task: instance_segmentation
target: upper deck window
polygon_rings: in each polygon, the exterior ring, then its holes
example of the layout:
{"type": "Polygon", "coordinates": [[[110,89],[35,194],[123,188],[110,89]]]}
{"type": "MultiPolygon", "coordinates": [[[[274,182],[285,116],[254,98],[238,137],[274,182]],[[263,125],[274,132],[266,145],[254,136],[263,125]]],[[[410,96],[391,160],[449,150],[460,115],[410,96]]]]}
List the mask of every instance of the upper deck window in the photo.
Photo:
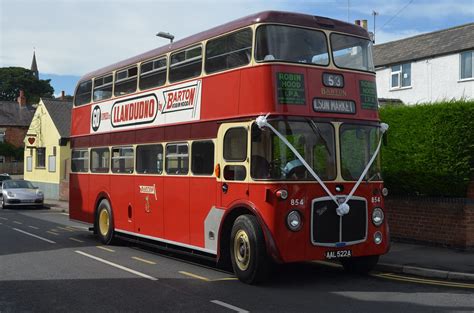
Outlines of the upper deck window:
{"type": "Polygon", "coordinates": [[[252,32],[249,28],[221,37],[208,41],[206,48],[206,56],[205,69],[207,73],[212,73],[225,70],[230,69],[249,64],[252,46],[252,32]]]}
{"type": "Polygon", "coordinates": [[[301,63],[319,65],[329,65],[329,56],[325,34],[320,31],[288,26],[274,25],[264,25],[257,28],[256,41],[256,61],[272,61],[301,63]]]}
{"type": "Polygon", "coordinates": [[[331,36],[331,42],[333,58],[335,65],[342,68],[374,72],[374,66],[372,56],[372,42],[368,39],[333,33],[331,36]]]}
{"type": "Polygon", "coordinates": [[[79,84],[78,88],[77,88],[74,100],[74,104],[77,106],[85,104],[91,102],[92,86],[92,82],[93,81],[89,80],[79,84]]]}
{"type": "Polygon", "coordinates": [[[135,66],[130,68],[116,72],[114,92],[114,95],[117,96],[128,94],[135,92],[137,88],[137,66],[135,66]]]}
{"type": "Polygon", "coordinates": [[[160,86],[165,84],[166,80],[166,76],[167,64],[166,57],[165,57],[142,63],[140,69],[140,82],[139,86],[141,90],[147,89],[160,86]]]}
{"type": "Polygon", "coordinates": [[[202,46],[195,46],[189,48],[185,50],[180,51],[171,55],[170,67],[169,74],[169,78],[170,82],[174,82],[191,78],[195,77],[200,75],[202,70],[202,46]]]}
{"type": "Polygon", "coordinates": [[[97,78],[94,79],[94,84],[93,99],[94,101],[98,101],[110,98],[112,96],[113,78],[112,74],[108,74],[108,75],[97,78]]]}

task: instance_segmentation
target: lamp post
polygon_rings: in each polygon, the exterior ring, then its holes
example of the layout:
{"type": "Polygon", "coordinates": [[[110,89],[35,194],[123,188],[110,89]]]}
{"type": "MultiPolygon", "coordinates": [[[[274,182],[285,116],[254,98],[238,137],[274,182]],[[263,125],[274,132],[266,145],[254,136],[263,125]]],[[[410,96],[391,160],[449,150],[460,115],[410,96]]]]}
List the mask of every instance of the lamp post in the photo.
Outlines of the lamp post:
{"type": "Polygon", "coordinates": [[[175,37],[171,34],[166,32],[160,32],[155,35],[162,38],[169,39],[170,41],[170,43],[172,43],[175,37]]]}
{"type": "Polygon", "coordinates": [[[376,17],[379,13],[374,10],[372,11],[373,19],[373,30],[374,28],[373,35],[373,42],[375,45],[375,27],[376,17]]]}

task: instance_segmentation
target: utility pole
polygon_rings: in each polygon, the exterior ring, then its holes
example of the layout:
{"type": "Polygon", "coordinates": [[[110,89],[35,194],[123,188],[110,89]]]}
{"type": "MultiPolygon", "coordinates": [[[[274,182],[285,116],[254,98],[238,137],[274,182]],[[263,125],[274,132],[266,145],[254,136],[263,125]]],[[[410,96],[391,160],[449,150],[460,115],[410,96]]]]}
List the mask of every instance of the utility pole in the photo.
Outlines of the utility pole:
{"type": "Polygon", "coordinates": [[[347,7],[348,13],[347,11],[348,15],[348,23],[351,23],[350,18],[350,0],[347,0],[347,7]]]}
{"type": "Polygon", "coordinates": [[[372,11],[373,19],[373,42],[375,45],[375,34],[376,20],[376,16],[380,14],[374,10],[372,11]]]}

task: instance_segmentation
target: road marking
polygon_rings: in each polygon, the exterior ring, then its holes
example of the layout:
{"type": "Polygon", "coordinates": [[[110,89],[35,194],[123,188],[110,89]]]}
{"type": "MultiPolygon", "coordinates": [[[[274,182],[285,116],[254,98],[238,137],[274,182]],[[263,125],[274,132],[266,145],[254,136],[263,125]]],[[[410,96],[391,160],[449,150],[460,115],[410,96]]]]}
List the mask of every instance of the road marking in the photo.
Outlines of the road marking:
{"type": "Polygon", "coordinates": [[[9,220],[7,218],[1,217],[0,218],[0,219],[5,220],[9,220]]]}
{"type": "Polygon", "coordinates": [[[59,213],[63,215],[69,216],[69,213],[59,213]]]}
{"type": "Polygon", "coordinates": [[[58,226],[57,228],[65,231],[71,232],[75,231],[67,228],[66,228],[58,226]]]}
{"type": "Polygon", "coordinates": [[[239,279],[235,277],[227,277],[223,278],[215,279],[211,280],[212,282],[223,281],[234,281],[239,279]]]}
{"type": "Polygon", "coordinates": [[[39,230],[39,228],[34,226],[27,226],[30,228],[37,230],[39,230]]]}
{"type": "Polygon", "coordinates": [[[59,236],[59,234],[51,230],[50,231],[46,231],[47,233],[57,236],[59,236]]]}
{"type": "Polygon", "coordinates": [[[342,265],[340,264],[335,263],[326,261],[319,260],[317,261],[313,261],[313,263],[319,264],[332,267],[337,268],[342,268],[342,265]]]}
{"type": "Polygon", "coordinates": [[[155,281],[159,279],[156,278],[148,275],[134,270],[117,264],[98,257],[91,255],[81,251],[76,250],[75,252],[82,255],[90,258],[103,263],[114,267],[133,274],[147,279],[155,281]]]}
{"type": "Polygon", "coordinates": [[[75,241],[80,243],[84,243],[84,241],[71,237],[69,237],[70,240],[75,241]]]}
{"type": "Polygon", "coordinates": [[[22,233],[36,238],[47,242],[53,244],[57,243],[53,241],[36,235],[30,233],[16,228],[13,228],[13,230],[17,231],[22,233]]]}
{"type": "Polygon", "coordinates": [[[18,221],[13,221],[13,223],[20,225],[24,224],[23,223],[18,221]]]}
{"type": "Polygon", "coordinates": [[[179,271],[180,274],[184,275],[197,279],[208,282],[211,281],[211,280],[205,277],[201,276],[191,273],[183,271],[179,271]]]}
{"type": "Polygon", "coordinates": [[[242,309],[232,305],[226,303],[218,300],[212,300],[209,302],[216,304],[230,309],[240,313],[248,313],[249,311],[242,309]]]}
{"type": "Polygon", "coordinates": [[[133,257],[131,258],[148,264],[155,265],[157,264],[155,262],[144,259],[137,257],[133,257]]]}
{"type": "Polygon", "coordinates": [[[474,284],[460,283],[445,281],[433,280],[429,279],[425,279],[394,274],[388,273],[382,273],[380,274],[372,274],[372,276],[394,280],[415,283],[425,284],[432,285],[445,286],[459,288],[463,288],[474,289],[474,284]]]}
{"type": "Polygon", "coordinates": [[[101,246],[96,246],[97,248],[110,252],[115,252],[115,250],[111,249],[101,246]]]}

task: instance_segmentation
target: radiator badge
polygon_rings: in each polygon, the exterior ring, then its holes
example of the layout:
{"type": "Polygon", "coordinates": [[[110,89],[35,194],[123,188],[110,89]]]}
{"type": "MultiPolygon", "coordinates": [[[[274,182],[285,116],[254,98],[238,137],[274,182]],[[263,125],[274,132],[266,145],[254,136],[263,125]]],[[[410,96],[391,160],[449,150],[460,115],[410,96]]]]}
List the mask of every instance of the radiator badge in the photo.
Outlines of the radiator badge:
{"type": "Polygon", "coordinates": [[[328,209],[327,206],[325,206],[321,208],[316,211],[316,213],[320,216],[322,216],[327,210],[328,209]]]}

